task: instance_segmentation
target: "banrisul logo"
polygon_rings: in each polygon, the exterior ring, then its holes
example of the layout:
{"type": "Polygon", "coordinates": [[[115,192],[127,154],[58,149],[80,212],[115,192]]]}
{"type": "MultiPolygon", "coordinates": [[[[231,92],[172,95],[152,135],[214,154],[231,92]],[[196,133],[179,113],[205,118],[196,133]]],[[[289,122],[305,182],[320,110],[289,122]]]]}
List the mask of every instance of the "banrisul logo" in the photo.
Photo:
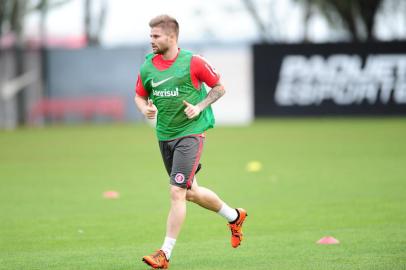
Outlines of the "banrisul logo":
{"type": "Polygon", "coordinates": [[[179,96],[179,90],[177,86],[175,89],[176,90],[166,90],[168,89],[161,90],[157,90],[153,89],[153,94],[154,96],[163,97],[169,97],[174,96],[172,97],[179,96]]]}
{"type": "Polygon", "coordinates": [[[174,78],[172,75],[171,77],[170,77],[157,81],[153,79],[152,78],[151,85],[153,89],[153,94],[153,95],[159,97],[174,97],[179,96],[179,90],[177,86],[174,90],[170,89],[166,89],[158,90],[154,89],[155,88],[166,83],[174,78]]]}

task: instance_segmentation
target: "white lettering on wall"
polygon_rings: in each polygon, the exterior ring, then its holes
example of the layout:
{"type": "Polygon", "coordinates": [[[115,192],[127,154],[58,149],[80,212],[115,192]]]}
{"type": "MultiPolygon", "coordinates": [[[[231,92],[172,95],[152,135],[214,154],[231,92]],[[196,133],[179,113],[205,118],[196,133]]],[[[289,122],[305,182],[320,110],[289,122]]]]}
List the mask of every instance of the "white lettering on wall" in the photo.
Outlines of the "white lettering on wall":
{"type": "Polygon", "coordinates": [[[331,101],[338,105],[355,105],[363,103],[371,104],[386,104],[392,100],[395,104],[406,104],[406,54],[380,55],[368,55],[363,66],[362,59],[359,55],[350,55],[336,54],[326,58],[319,55],[314,55],[310,57],[300,56],[287,56],[283,59],[275,95],[276,104],[283,106],[300,105],[298,106],[319,105],[324,101],[331,101]]]}

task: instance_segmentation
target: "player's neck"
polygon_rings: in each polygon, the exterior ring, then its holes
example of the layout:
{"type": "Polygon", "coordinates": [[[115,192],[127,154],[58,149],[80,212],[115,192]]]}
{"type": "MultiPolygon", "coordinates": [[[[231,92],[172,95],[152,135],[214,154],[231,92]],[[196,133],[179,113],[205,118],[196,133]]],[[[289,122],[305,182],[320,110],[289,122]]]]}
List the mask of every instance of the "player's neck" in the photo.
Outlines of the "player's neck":
{"type": "Polygon", "coordinates": [[[177,46],[174,46],[170,48],[163,54],[162,53],[162,58],[165,60],[172,60],[172,59],[176,58],[177,54],[178,54],[178,50],[179,50],[177,46]]]}

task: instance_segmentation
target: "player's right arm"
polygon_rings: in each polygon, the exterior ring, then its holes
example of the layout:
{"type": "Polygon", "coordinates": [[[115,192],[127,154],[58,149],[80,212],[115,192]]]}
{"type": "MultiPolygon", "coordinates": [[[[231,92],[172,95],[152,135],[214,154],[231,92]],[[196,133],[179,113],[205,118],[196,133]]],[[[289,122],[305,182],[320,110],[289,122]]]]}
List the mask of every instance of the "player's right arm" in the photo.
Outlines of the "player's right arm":
{"type": "Polygon", "coordinates": [[[135,89],[136,94],[134,100],[136,105],[138,109],[146,118],[151,119],[155,119],[157,111],[156,107],[148,97],[148,94],[143,85],[141,79],[140,75],[138,75],[136,87],[136,91],[135,89]]]}

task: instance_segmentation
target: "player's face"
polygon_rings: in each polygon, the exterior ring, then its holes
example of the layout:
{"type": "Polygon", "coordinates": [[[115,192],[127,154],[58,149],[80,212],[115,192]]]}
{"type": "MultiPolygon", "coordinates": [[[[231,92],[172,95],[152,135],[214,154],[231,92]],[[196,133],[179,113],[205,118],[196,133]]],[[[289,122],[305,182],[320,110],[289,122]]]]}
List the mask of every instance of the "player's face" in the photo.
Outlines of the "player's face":
{"type": "Polygon", "coordinates": [[[151,36],[151,41],[152,51],[156,54],[164,54],[169,48],[169,37],[161,27],[155,27],[151,28],[151,33],[150,38],[151,36]]]}
{"type": "Polygon", "coordinates": [[[153,27],[150,34],[151,42],[153,53],[158,54],[164,54],[169,48],[171,44],[171,37],[160,27],[153,27]]]}

